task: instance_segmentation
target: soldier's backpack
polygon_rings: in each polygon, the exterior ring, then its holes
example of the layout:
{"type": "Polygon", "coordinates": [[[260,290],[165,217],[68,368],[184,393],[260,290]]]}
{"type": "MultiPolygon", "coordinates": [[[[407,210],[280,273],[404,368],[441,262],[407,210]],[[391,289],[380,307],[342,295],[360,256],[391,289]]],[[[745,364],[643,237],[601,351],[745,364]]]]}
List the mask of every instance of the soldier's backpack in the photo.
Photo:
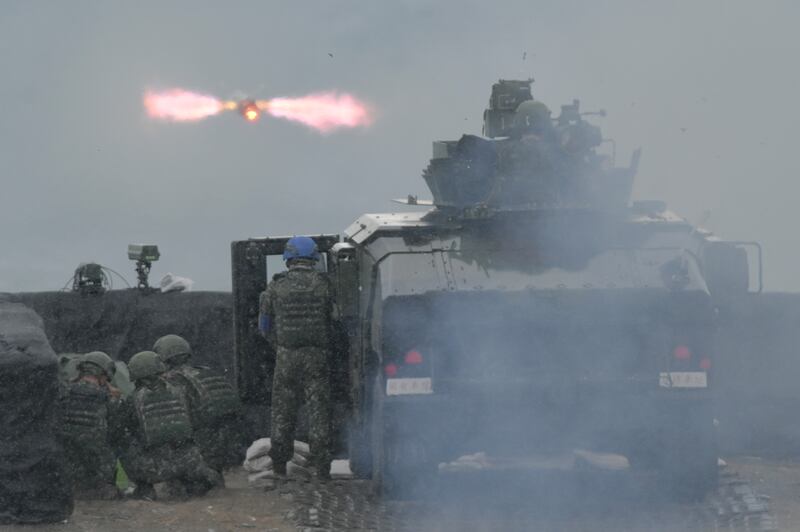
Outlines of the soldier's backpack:
{"type": "Polygon", "coordinates": [[[68,385],[65,395],[62,401],[62,435],[68,440],[75,442],[84,442],[90,444],[105,440],[107,436],[108,422],[108,406],[109,394],[107,389],[85,382],[76,382],[68,385]]]}
{"type": "Polygon", "coordinates": [[[208,368],[196,367],[186,367],[179,370],[175,375],[176,379],[180,379],[190,388],[191,400],[191,412],[192,420],[195,426],[214,426],[221,420],[237,416],[241,413],[242,406],[238,396],[229,382],[220,374],[208,368]]]}
{"type": "Polygon", "coordinates": [[[190,440],[192,436],[192,428],[186,407],[178,392],[170,385],[153,389],[143,388],[135,392],[134,399],[134,404],[146,447],[151,448],[166,445],[178,446],[190,440]]]}

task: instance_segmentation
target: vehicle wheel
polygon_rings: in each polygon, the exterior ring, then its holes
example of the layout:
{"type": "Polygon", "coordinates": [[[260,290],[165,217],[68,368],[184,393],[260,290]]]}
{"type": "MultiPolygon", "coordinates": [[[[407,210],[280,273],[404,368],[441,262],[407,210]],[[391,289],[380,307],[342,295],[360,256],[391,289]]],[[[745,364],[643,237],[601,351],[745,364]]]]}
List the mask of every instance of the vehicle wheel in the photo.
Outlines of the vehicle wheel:
{"type": "Polygon", "coordinates": [[[434,480],[435,466],[431,464],[426,445],[418,439],[408,437],[400,439],[395,437],[392,442],[384,442],[384,450],[385,456],[383,478],[383,494],[389,498],[396,499],[413,499],[420,498],[432,488],[434,480]]]}
{"type": "Polygon", "coordinates": [[[668,474],[668,481],[673,494],[680,500],[693,502],[702,500],[709,492],[716,488],[718,480],[717,453],[706,449],[694,451],[696,456],[689,459],[676,460],[668,474]]]}
{"type": "Polygon", "coordinates": [[[716,488],[718,479],[718,457],[712,416],[695,415],[682,424],[683,430],[675,430],[664,441],[665,448],[661,466],[663,475],[671,492],[677,499],[685,501],[700,501],[712,490],[716,488]]]}
{"type": "Polygon", "coordinates": [[[431,487],[435,471],[425,440],[418,435],[402,434],[384,420],[383,397],[379,376],[378,383],[373,389],[372,420],[372,471],[373,487],[378,494],[391,499],[402,499],[415,498],[431,487]]]}
{"type": "Polygon", "coordinates": [[[351,470],[357,478],[371,478],[373,465],[370,447],[369,428],[369,424],[365,421],[361,427],[356,426],[355,423],[351,423],[349,432],[348,445],[348,452],[351,470]]]}
{"type": "Polygon", "coordinates": [[[384,439],[385,435],[383,415],[383,400],[381,387],[382,381],[380,375],[376,375],[375,382],[372,388],[372,398],[371,403],[368,409],[369,413],[369,428],[371,435],[370,442],[371,468],[372,484],[373,490],[376,494],[382,495],[386,489],[384,481],[385,466],[384,453],[384,439]]]}

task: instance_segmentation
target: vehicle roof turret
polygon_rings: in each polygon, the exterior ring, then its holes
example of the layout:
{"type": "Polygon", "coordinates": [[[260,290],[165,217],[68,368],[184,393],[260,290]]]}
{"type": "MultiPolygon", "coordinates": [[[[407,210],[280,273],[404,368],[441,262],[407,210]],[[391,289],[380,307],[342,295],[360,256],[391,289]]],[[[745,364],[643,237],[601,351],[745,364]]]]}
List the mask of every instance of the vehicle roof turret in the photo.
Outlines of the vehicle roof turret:
{"type": "Polygon", "coordinates": [[[488,109],[484,113],[484,136],[465,134],[458,140],[433,142],[433,158],[422,174],[433,196],[433,204],[442,209],[456,210],[468,214],[478,212],[489,214],[494,212],[562,208],[620,209],[628,206],[640,152],[636,150],[628,167],[614,167],[614,156],[600,152],[596,149],[605,142],[599,128],[583,119],[587,115],[605,115],[604,111],[589,113],[581,112],[578,99],[562,106],[560,116],[551,117],[548,106],[533,97],[530,87],[533,79],[525,80],[501,80],[493,86],[488,109]]]}

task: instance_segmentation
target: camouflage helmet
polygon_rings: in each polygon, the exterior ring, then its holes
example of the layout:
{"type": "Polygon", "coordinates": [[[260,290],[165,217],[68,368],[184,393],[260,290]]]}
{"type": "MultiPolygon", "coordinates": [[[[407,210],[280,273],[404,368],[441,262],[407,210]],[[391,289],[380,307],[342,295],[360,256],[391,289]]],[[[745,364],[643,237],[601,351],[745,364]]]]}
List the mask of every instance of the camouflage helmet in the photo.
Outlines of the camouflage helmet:
{"type": "Polygon", "coordinates": [[[192,353],[190,345],[185,339],[177,335],[171,334],[160,337],[157,339],[153,347],[153,351],[158,354],[161,360],[165,362],[176,357],[183,355],[190,357],[192,353]]]}
{"type": "Polygon", "coordinates": [[[130,360],[128,364],[128,368],[131,380],[136,381],[145,378],[162,374],[166,371],[166,367],[159,358],[158,354],[152,351],[143,351],[134,355],[130,360]]]}
{"type": "Polygon", "coordinates": [[[79,360],[78,365],[80,370],[84,371],[87,366],[94,366],[100,369],[109,379],[113,378],[116,371],[116,365],[109,355],[101,351],[92,351],[82,356],[79,360]]]}
{"type": "Polygon", "coordinates": [[[514,119],[515,130],[520,131],[540,129],[544,127],[550,123],[551,112],[545,104],[539,101],[531,100],[526,100],[519,104],[515,112],[514,119]]]}

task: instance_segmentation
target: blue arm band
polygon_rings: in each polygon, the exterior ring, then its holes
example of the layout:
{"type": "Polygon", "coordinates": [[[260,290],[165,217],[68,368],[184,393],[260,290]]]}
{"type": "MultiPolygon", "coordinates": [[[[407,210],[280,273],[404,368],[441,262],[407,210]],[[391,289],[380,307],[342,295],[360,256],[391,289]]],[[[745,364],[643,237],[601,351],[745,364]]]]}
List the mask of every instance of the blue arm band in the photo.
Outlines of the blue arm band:
{"type": "Polygon", "coordinates": [[[267,315],[261,315],[259,319],[259,330],[264,333],[265,333],[269,332],[270,328],[270,317],[267,315]]]}

